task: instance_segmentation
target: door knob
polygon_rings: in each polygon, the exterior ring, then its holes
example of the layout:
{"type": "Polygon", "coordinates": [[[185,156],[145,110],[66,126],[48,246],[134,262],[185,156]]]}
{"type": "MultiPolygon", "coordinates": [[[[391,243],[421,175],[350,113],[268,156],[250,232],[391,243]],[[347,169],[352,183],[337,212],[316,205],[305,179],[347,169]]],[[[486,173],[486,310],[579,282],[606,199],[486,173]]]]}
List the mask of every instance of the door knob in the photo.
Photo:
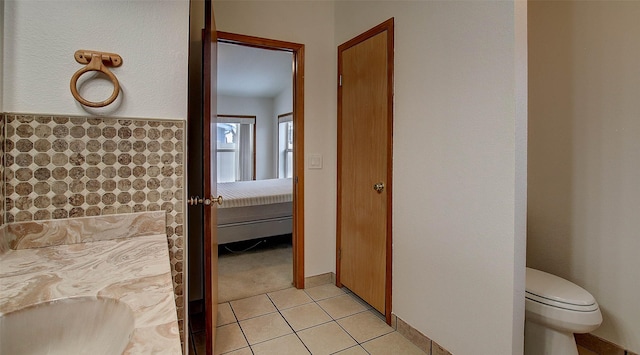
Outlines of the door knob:
{"type": "Polygon", "coordinates": [[[203,204],[207,206],[212,204],[213,203],[218,203],[218,205],[222,205],[223,201],[223,200],[222,196],[218,196],[217,198],[212,197],[208,198],[201,198],[198,196],[194,196],[196,197],[190,197],[188,200],[188,204],[192,206],[200,204],[203,204]]]}
{"type": "Polygon", "coordinates": [[[376,192],[380,193],[384,190],[385,186],[383,182],[379,182],[379,183],[374,184],[373,188],[376,192]]]}
{"type": "MultiPolygon", "coordinates": [[[[223,198],[220,194],[217,198],[211,197],[211,199],[210,203],[217,203],[218,205],[222,205],[223,203],[223,198]]],[[[206,202],[205,203],[206,205],[206,202]]]]}

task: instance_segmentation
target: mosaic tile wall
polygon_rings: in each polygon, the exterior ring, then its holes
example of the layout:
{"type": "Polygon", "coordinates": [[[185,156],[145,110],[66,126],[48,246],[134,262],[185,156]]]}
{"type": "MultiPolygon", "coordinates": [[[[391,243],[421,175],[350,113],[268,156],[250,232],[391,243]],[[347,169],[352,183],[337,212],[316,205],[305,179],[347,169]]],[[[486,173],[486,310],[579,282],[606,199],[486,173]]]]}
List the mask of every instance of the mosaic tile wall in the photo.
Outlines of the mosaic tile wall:
{"type": "Polygon", "coordinates": [[[0,183],[0,201],[0,227],[4,226],[5,216],[5,198],[4,169],[5,163],[4,165],[5,129],[5,116],[3,112],[0,115],[0,183]]]}
{"type": "Polygon", "coordinates": [[[111,118],[5,114],[4,125],[5,132],[4,157],[5,189],[4,194],[6,203],[4,217],[6,223],[23,221],[56,219],[162,210],[166,211],[168,244],[181,333],[184,328],[184,274],[184,180],[185,122],[172,120],[152,120],[111,118]]]}

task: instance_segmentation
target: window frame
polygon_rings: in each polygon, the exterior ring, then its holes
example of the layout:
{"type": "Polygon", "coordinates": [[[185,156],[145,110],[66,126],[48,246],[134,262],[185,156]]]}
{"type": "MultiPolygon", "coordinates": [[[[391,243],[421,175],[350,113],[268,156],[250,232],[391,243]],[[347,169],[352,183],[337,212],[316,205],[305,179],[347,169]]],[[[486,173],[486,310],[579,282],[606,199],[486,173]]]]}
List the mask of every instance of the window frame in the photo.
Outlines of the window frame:
{"type": "Polygon", "coordinates": [[[285,130],[285,147],[283,151],[285,155],[284,170],[284,176],[280,176],[281,169],[280,162],[281,164],[280,149],[280,124],[290,122],[292,127],[291,131],[293,132],[292,135],[295,135],[295,129],[293,117],[293,112],[288,112],[277,116],[277,130],[278,134],[277,147],[277,164],[278,172],[277,174],[278,178],[287,178],[286,173],[288,170],[290,164],[292,173],[292,177],[296,175],[293,166],[293,155],[294,150],[293,137],[289,137],[289,130],[285,130]],[[291,161],[287,160],[288,153],[292,153],[291,161]],[[290,148],[288,142],[291,141],[292,143],[290,148]]]}
{"type": "MultiPolygon", "coordinates": [[[[256,180],[256,136],[257,116],[253,115],[241,115],[221,114],[217,114],[217,123],[247,124],[252,124],[252,143],[251,141],[252,151],[251,156],[252,162],[252,180],[256,180]]],[[[216,155],[220,152],[235,152],[237,149],[218,149],[217,140],[216,136],[216,155]]]]}

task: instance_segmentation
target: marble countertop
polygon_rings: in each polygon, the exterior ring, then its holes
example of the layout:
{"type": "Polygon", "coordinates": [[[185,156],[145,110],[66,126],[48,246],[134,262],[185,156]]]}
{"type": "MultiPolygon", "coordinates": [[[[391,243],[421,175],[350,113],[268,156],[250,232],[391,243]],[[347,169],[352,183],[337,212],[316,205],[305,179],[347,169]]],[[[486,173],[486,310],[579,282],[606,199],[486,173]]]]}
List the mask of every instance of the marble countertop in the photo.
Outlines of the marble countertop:
{"type": "Polygon", "coordinates": [[[134,313],[135,322],[133,334],[124,354],[182,354],[169,260],[166,234],[132,236],[123,238],[6,251],[0,255],[0,314],[8,313],[35,304],[68,297],[91,297],[116,299],[128,305],[134,313]]]}

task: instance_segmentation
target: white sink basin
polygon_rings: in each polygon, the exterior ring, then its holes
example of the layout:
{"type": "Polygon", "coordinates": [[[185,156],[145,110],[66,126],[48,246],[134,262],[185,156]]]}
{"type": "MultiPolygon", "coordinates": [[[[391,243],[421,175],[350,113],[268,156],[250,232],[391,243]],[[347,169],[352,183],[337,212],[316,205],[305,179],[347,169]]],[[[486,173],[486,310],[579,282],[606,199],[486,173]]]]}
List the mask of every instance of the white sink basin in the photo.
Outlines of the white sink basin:
{"type": "Polygon", "coordinates": [[[134,318],[132,310],[125,304],[116,300],[86,297],[61,299],[31,306],[9,313],[0,316],[0,354],[110,354],[121,354],[128,344],[134,328],[134,318]]]}

